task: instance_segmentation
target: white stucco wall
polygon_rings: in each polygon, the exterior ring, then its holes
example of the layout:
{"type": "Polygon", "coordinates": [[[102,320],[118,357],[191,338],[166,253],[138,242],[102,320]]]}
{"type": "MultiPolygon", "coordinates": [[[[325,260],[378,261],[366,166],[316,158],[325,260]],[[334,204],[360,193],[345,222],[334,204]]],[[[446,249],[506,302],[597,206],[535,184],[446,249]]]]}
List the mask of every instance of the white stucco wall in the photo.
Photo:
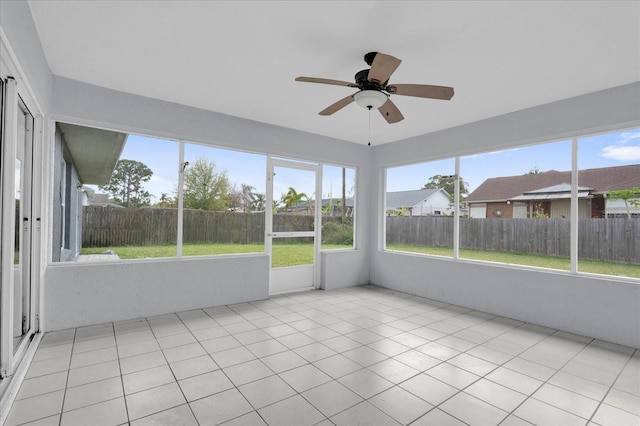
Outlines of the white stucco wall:
{"type": "Polygon", "coordinates": [[[529,269],[415,255],[386,252],[376,252],[372,260],[372,283],[388,288],[495,314],[634,347],[640,347],[640,284],[613,279],[571,275],[567,272],[529,269]]]}
{"type": "Polygon", "coordinates": [[[45,309],[47,331],[156,315],[221,305],[264,299],[268,297],[268,277],[269,257],[263,254],[258,255],[224,256],[213,258],[160,259],[142,261],[124,261],[117,263],[60,263],[48,267],[45,276],[45,309]]]}

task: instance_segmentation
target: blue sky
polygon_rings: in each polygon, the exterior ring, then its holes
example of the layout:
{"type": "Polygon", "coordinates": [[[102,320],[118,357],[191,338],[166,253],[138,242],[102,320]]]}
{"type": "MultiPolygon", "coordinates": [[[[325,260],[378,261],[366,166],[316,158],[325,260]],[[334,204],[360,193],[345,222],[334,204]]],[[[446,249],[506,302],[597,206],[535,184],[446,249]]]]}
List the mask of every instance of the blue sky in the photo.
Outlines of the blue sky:
{"type": "MultiPolygon", "coordinates": [[[[129,134],[124,150],[120,158],[141,161],[153,171],[153,176],[144,186],[154,197],[151,202],[158,202],[163,192],[174,197],[178,182],[179,143],[172,141],[129,134]]],[[[184,160],[193,163],[201,156],[214,163],[218,172],[225,172],[231,182],[240,188],[243,183],[254,187],[256,193],[266,193],[266,155],[249,153],[190,143],[186,143],[184,160]]],[[[281,195],[287,192],[289,187],[293,187],[299,192],[312,196],[314,185],[313,177],[308,173],[280,169],[274,183],[274,198],[279,199],[281,195]]],[[[327,165],[323,169],[323,197],[327,197],[331,191],[334,198],[340,196],[342,176],[340,167],[327,165]]],[[[347,171],[347,196],[353,195],[354,187],[355,173],[352,169],[347,171]]]]}
{"type": "MultiPolygon", "coordinates": [[[[535,168],[541,171],[556,170],[565,171],[571,169],[571,141],[567,140],[469,156],[460,158],[460,174],[466,182],[471,192],[487,178],[505,176],[522,175],[535,168]]],[[[619,166],[640,163],[640,129],[579,138],[578,165],[579,169],[619,166]]],[[[387,191],[396,191],[414,189],[420,189],[434,174],[451,175],[455,173],[454,159],[445,160],[387,169],[387,191]]]]}
{"type": "MultiPolygon", "coordinates": [[[[461,157],[461,174],[472,191],[486,179],[492,177],[518,175],[524,174],[534,168],[544,171],[551,170],[571,170],[571,141],[560,141],[490,153],[461,157]]],[[[137,160],[146,164],[155,174],[144,187],[154,195],[152,202],[157,201],[163,192],[173,196],[177,186],[178,154],[178,142],[134,135],[130,135],[120,158],[137,160]]],[[[640,163],[640,129],[586,137],[579,139],[579,168],[596,168],[640,163]]],[[[214,162],[218,171],[226,171],[230,181],[238,186],[245,184],[253,186],[258,193],[265,193],[266,156],[189,143],[185,144],[185,160],[193,162],[201,155],[214,162]]],[[[419,189],[435,174],[450,175],[455,173],[453,159],[387,169],[387,191],[419,189]]],[[[305,173],[287,174],[282,170],[275,180],[274,198],[278,198],[292,185],[298,192],[313,193],[313,183],[305,173]]],[[[327,197],[331,190],[334,197],[339,197],[341,189],[341,167],[327,165],[323,170],[323,197],[327,197]]],[[[353,169],[348,169],[347,182],[347,196],[353,195],[355,175],[353,169]]]]}

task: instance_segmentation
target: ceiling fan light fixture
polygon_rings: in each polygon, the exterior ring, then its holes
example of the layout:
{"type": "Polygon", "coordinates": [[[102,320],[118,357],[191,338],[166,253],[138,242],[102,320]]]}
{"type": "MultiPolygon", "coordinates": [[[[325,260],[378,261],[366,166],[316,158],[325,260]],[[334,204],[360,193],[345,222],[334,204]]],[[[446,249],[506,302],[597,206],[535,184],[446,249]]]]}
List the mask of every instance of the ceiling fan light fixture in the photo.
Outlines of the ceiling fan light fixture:
{"type": "Polygon", "coordinates": [[[369,109],[373,108],[377,109],[383,105],[387,101],[388,97],[385,93],[375,90],[362,90],[353,95],[355,102],[362,107],[369,109]]]}

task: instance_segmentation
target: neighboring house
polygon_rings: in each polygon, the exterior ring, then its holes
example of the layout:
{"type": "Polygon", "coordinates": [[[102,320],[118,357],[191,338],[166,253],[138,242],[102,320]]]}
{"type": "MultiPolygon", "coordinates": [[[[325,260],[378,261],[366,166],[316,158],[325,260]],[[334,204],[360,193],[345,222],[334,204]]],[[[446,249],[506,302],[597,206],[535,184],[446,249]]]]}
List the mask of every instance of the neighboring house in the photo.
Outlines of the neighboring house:
{"type": "MultiPolygon", "coordinates": [[[[326,216],[340,216],[342,200],[341,198],[322,198],[322,214],[326,216]]],[[[310,211],[308,203],[306,201],[295,204],[289,211],[292,212],[301,212],[310,211]]],[[[354,198],[346,198],[345,203],[346,207],[346,211],[345,213],[346,217],[353,217],[354,202],[354,198]]],[[[279,211],[283,213],[284,208],[280,208],[279,211]]]]}
{"type": "MultiPolygon", "coordinates": [[[[550,170],[543,173],[491,178],[486,180],[465,199],[472,218],[522,218],[537,217],[566,218],[570,217],[571,175],[569,171],[550,170]]],[[[640,186],[640,164],[634,165],[578,170],[578,217],[587,218],[621,217],[626,216],[627,210],[622,200],[609,199],[609,192],[629,189],[640,186]]],[[[640,216],[640,208],[631,206],[631,215],[640,216]]]]}
{"type": "Polygon", "coordinates": [[[388,215],[397,215],[401,213],[407,216],[447,215],[452,214],[453,210],[450,205],[450,197],[448,192],[443,189],[423,189],[417,190],[386,192],[386,201],[385,210],[388,215]]]}
{"type": "Polygon", "coordinates": [[[88,188],[85,188],[85,192],[87,195],[88,203],[84,205],[106,207],[120,208],[124,208],[124,206],[111,202],[109,198],[109,194],[96,193],[92,190],[88,188]]]}
{"type": "Polygon", "coordinates": [[[95,193],[84,185],[102,185],[108,182],[126,142],[127,134],[80,126],[60,123],[56,126],[54,154],[54,183],[53,206],[52,261],[75,261],[80,254],[82,238],[82,208],[95,193]]]}

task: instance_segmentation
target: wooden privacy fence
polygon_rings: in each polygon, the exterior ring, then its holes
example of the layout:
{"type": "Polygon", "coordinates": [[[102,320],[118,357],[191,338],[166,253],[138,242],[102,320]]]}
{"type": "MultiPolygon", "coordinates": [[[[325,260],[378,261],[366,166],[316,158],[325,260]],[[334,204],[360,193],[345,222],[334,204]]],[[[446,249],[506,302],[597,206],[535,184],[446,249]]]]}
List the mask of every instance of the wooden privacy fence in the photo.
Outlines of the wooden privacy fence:
{"type": "MultiPolygon", "coordinates": [[[[460,248],[491,251],[515,252],[568,257],[570,249],[570,219],[460,219],[460,248]]],[[[624,263],[640,264],[640,219],[579,219],[578,244],[578,258],[624,263]]],[[[386,238],[387,244],[452,247],[454,222],[452,217],[386,217],[386,238]]]]}
{"type": "MultiPolygon", "coordinates": [[[[87,206],[83,212],[83,247],[133,246],[175,244],[177,240],[177,210],[160,208],[108,208],[97,206],[87,206]]],[[[183,243],[195,243],[247,244],[264,242],[265,224],[265,213],[235,213],[184,209],[183,214],[183,243]]],[[[276,214],[274,218],[274,230],[281,232],[313,230],[314,223],[313,216],[294,214],[276,214]]],[[[323,217],[323,222],[340,221],[340,217],[323,217]]]]}

